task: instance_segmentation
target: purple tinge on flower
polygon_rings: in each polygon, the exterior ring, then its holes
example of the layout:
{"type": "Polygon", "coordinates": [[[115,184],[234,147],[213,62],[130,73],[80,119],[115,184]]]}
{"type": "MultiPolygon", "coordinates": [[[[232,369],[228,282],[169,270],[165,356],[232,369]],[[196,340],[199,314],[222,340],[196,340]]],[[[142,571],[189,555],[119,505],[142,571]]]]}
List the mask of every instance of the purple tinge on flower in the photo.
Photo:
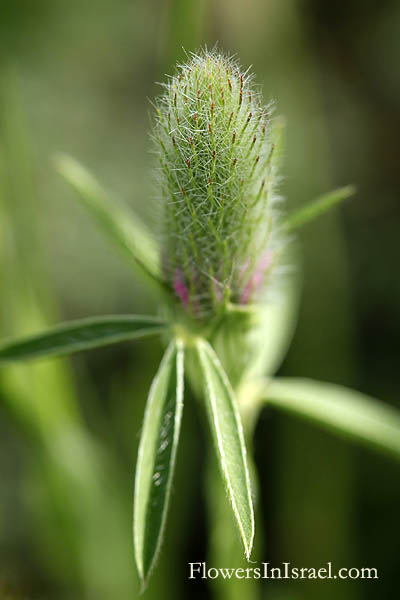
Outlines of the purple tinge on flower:
{"type": "MultiPolygon", "coordinates": [[[[247,304],[255,293],[256,294],[262,286],[264,282],[265,275],[272,264],[273,254],[271,250],[267,250],[258,262],[254,271],[250,276],[246,283],[241,295],[240,300],[240,304],[247,304]]],[[[242,271],[246,272],[249,267],[248,262],[242,267],[242,271]]]]}
{"type": "Polygon", "coordinates": [[[187,286],[184,281],[184,277],[182,272],[178,269],[175,270],[174,281],[173,285],[174,287],[174,291],[181,301],[185,308],[188,307],[190,298],[189,291],[187,286]]]}
{"type": "Polygon", "coordinates": [[[272,255],[266,249],[276,248],[276,234],[278,227],[277,194],[277,169],[279,164],[281,130],[280,121],[272,117],[273,105],[264,106],[260,92],[253,87],[251,73],[242,70],[235,60],[218,52],[205,50],[189,57],[188,63],[179,67],[177,73],[169,79],[156,105],[153,138],[159,161],[159,186],[163,212],[162,231],[162,267],[166,283],[173,294],[180,309],[185,309],[189,317],[204,322],[223,311],[228,304],[246,304],[262,300],[259,296],[272,262],[272,255]]]}

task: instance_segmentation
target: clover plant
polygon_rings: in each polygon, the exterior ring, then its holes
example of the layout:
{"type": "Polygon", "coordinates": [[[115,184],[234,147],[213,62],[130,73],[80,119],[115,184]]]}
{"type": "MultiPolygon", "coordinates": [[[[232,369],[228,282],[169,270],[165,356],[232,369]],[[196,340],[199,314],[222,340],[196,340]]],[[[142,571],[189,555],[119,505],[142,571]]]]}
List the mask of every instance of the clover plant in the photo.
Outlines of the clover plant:
{"type": "Polygon", "coordinates": [[[291,248],[296,229],[352,194],[351,186],[329,193],[294,214],[286,214],[279,190],[283,121],[275,115],[273,103],[265,105],[249,71],[243,71],[235,60],[217,51],[204,50],[191,56],[165,84],[162,95],[155,101],[152,138],[157,164],[160,232],[155,237],[132,214],[110,202],[97,181],[71,157],[58,156],[57,169],[71,185],[101,227],[159,294],[160,311],[158,316],[117,315],[77,320],[25,339],[2,343],[0,350],[0,363],[66,354],[141,337],[158,335],[167,348],[148,395],[137,461],[134,500],[134,542],[136,562],[142,582],[146,585],[159,553],[166,522],[181,427],[186,383],[194,389],[206,411],[227,496],[248,560],[251,555],[255,530],[252,489],[245,440],[251,433],[251,425],[262,406],[272,406],[301,416],[337,433],[351,437],[400,458],[400,415],[395,409],[343,387],[307,380],[274,377],[288,333],[286,308],[289,291],[291,248]]]}

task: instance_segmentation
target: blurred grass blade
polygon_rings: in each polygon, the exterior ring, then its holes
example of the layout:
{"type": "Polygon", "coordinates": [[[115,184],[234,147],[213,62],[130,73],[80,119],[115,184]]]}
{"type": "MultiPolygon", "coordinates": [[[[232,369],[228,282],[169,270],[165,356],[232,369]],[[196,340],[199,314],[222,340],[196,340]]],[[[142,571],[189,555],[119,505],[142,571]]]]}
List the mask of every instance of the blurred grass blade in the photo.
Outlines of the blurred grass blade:
{"type": "Polygon", "coordinates": [[[356,191],[354,186],[349,185],[330,192],[319,197],[319,198],[296,211],[292,214],[288,216],[284,224],[285,229],[291,231],[298,229],[328,211],[335,206],[353,195],[356,191]]]}
{"type": "Polygon", "coordinates": [[[136,264],[149,276],[159,284],[162,284],[161,280],[159,260],[159,250],[149,231],[133,212],[129,211],[108,198],[106,193],[95,178],[81,165],[71,157],[61,154],[55,158],[56,167],[61,176],[68,182],[77,193],[83,203],[102,229],[122,251],[132,264],[136,264]]]}
{"type": "Polygon", "coordinates": [[[356,391],[337,385],[305,379],[294,379],[278,378],[266,382],[263,394],[267,404],[294,414],[334,432],[346,437],[351,438],[390,454],[400,459],[400,411],[379,401],[366,396],[356,391]]]}
{"type": "Polygon", "coordinates": [[[246,557],[249,558],[252,550],[254,534],[254,520],[253,507],[250,489],[250,482],[242,427],[235,400],[231,386],[217,356],[209,343],[204,340],[198,340],[197,349],[204,385],[204,394],[207,406],[210,423],[225,484],[233,509],[245,549],[246,557]]]}
{"type": "Polygon", "coordinates": [[[155,317],[129,315],[125,316],[113,315],[109,316],[89,318],[65,323],[39,334],[8,342],[0,346],[0,364],[3,363],[47,356],[68,354],[79,351],[102,346],[149,335],[159,333],[167,328],[168,324],[155,317]]]}
{"type": "Polygon", "coordinates": [[[134,542],[137,567],[144,587],[147,583],[159,551],[165,526],[180,430],[183,405],[183,390],[184,360],[182,343],[173,341],[169,346],[151,386],[146,408],[142,433],[139,448],[136,472],[134,502],[134,542]]]}

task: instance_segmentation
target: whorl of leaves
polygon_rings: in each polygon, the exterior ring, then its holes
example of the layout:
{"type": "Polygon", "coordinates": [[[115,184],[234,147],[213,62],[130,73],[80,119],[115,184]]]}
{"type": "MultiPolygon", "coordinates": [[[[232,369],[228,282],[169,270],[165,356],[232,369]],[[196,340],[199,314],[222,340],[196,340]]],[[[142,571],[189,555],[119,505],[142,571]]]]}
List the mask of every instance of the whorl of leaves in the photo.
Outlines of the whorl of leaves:
{"type": "Polygon", "coordinates": [[[271,116],[272,106],[263,106],[260,93],[252,87],[252,76],[247,72],[243,72],[234,60],[215,51],[193,55],[187,64],[178,67],[177,73],[165,85],[165,91],[156,104],[156,114],[153,136],[160,163],[160,183],[164,214],[163,218],[162,261],[165,276],[178,301],[194,318],[203,319],[218,312],[228,302],[247,304],[255,301],[271,275],[276,257],[276,215],[277,149],[274,143],[274,122],[271,116]]]}

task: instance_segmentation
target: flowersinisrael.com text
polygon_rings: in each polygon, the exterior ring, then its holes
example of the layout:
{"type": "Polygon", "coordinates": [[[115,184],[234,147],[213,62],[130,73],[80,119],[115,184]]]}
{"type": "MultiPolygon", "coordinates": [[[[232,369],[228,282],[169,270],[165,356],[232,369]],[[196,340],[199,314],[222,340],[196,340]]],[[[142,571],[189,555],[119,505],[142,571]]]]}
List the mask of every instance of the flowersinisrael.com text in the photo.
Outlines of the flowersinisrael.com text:
{"type": "Polygon", "coordinates": [[[314,567],[302,567],[292,566],[290,562],[284,562],[278,567],[273,567],[269,562],[262,562],[257,566],[244,568],[212,567],[208,567],[207,562],[196,562],[192,563],[188,563],[189,569],[189,579],[215,579],[219,578],[226,579],[316,579],[320,580],[345,579],[378,579],[378,573],[376,568],[364,567],[342,567],[334,569],[331,562],[326,563],[325,565],[318,568],[314,567]]]}

